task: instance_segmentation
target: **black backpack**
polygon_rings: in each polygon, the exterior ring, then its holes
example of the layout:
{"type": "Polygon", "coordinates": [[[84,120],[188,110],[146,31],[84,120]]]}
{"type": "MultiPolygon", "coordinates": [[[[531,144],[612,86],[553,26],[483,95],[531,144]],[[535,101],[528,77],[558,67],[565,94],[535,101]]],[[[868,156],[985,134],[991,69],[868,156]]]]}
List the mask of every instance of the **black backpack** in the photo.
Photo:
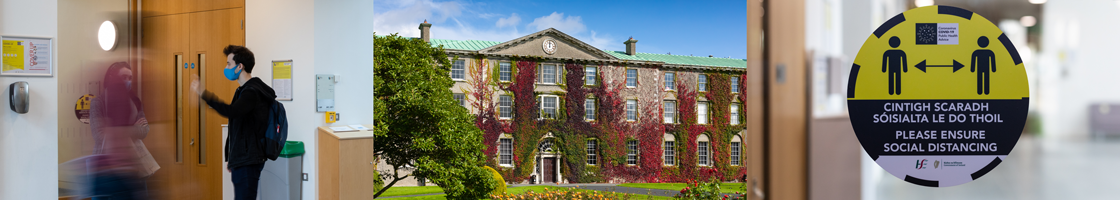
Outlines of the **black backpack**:
{"type": "Polygon", "coordinates": [[[275,100],[273,100],[269,110],[269,113],[267,127],[265,132],[264,143],[264,152],[267,158],[275,161],[282,151],[286,141],[288,132],[287,130],[288,126],[286,114],[286,111],[282,103],[275,100]]]}

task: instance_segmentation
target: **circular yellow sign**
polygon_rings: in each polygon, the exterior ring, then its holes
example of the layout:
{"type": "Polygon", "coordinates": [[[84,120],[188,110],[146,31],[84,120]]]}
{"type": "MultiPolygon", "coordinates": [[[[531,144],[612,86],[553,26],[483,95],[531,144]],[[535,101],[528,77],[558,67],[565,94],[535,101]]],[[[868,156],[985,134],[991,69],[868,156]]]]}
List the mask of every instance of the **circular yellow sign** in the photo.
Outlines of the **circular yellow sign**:
{"type": "Polygon", "coordinates": [[[95,96],[91,94],[85,94],[76,101],[75,110],[75,114],[79,121],[85,124],[90,124],[90,113],[91,105],[92,101],[95,96]]]}
{"type": "Polygon", "coordinates": [[[878,164],[894,176],[915,184],[933,187],[943,187],[963,184],[983,176],[1004,160],[1018,140],[1025,123],[1029,95],[1027,78],[1022,60],[1011,42],[999,28],[983,17],[964,9],[948,6],[926,6],[903,12],[884,23],[868,37],[854,61],[848,84],[848,107],[852,125],[859,140],[866,151],[878,164]]]}

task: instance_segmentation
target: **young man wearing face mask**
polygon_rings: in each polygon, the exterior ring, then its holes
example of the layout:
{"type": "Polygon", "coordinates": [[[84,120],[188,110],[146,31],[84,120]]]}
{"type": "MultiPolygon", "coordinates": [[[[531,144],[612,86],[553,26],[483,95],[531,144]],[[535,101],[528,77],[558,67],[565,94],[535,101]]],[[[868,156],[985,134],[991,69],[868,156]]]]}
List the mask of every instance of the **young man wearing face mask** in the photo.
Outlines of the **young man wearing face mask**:
{"type": "Polygon", "coordinates": [[[231,173],[236,199],[240,200],[244,199],[249,200],[255,199],[257,194],[258,182],[266,160],[266,155],[261,142],[265,135],[268,120],[270,105],[276,97],[274,90],[260,79],[251,75],[255,65],[255,59],[252,52],[246,47],[234,45],[229,45],[223,51],[227,58],[227,64],[224,70],[225,77],[232,81],[237,81],[240,85],[236,90],[231,103],[227,104],[209,91],[200,90],[197,78],[192,80],[191,89],[213,109],[223,116],[229,118],[228,129],[228,138],[225,145],[225,154],[228,164],[227,168],[231,173]]]}

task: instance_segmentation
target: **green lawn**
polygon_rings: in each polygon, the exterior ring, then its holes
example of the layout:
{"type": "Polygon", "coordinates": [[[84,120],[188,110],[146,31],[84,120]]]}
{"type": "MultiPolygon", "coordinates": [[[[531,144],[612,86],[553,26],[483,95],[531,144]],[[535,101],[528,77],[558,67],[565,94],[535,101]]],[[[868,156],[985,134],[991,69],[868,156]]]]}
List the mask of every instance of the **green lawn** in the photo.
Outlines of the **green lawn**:
{"type": "MultiPolygon", "coordinates": [[[[687,186],[692,186],[685,183],[625,183],[617,186],[624,187],[642,188],[653,189],[659,189],[668,190],[679,191],[687,186]]],[[[740,188],[742,185],[742,183],[721,183],[720,185],[721,193],[727,193],[744,192],[740,188]]]]}
{"type": "Polygon", "coordinates": [[[438,186],[395,186],[390,188],[380,196],[383,197],[398,196],[413,195],[422,194],[441,193],[444,191],[438,186]]]}
{"type": "MultiPolygon", "coordinates": [[[[396,187],[392,187],[381,196],[384,197],[390,197],[386,195],[397,196],[423,194],[443,193],[441,189],[437,186],[425,186],[421,187],[411,186],[400,186],[396,187]]],[[[514,194],[521,194],[529,191],[538,192],[543,192],[545,188],[550,190],[565,189],[561,187],[551,186],[524,186],[520,187],[511,187],[507,188],[507,193],[514,194]]],[[[441,195],[434,195],[413,197],[397,198],[392,198],[395,200],[445,200],[445,195],[439,194],[441,195]]],[[[632,199],[647,199],[648,196],[635,194],[632,195],[632,199]]],[[[659,200],[671,200],[671,197],[667,197],[653,196],[652,199],[659,200]]],[[[577,189],[580,191],[587,192],[592,192],[592,190],[577,189]]]]}

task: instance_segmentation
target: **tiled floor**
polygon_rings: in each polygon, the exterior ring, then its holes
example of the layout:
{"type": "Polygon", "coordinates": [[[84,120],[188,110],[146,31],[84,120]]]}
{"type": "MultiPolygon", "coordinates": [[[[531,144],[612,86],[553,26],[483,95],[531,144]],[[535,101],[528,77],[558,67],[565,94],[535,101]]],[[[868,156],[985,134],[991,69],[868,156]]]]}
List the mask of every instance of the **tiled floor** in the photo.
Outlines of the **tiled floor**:
{"type": "Polygon", "coordinates": [[[911,200],[942,200],[946,199],[959,200],[981,199],[986,200],[1012,199],[1016,200],[1071,199],[1120,199],[1120,139],[1116,138],[1106,139],[1075,137],[1056,138],[1052,137],[1033,137],[1023,136],[1005,161],[986,176],[972,182],[947,188],[931,188],[908,183],[888,174],[880,168],[875,171],[882,173],[872,193],[864,196],[864,200],[906,199],[911,200]]]}

